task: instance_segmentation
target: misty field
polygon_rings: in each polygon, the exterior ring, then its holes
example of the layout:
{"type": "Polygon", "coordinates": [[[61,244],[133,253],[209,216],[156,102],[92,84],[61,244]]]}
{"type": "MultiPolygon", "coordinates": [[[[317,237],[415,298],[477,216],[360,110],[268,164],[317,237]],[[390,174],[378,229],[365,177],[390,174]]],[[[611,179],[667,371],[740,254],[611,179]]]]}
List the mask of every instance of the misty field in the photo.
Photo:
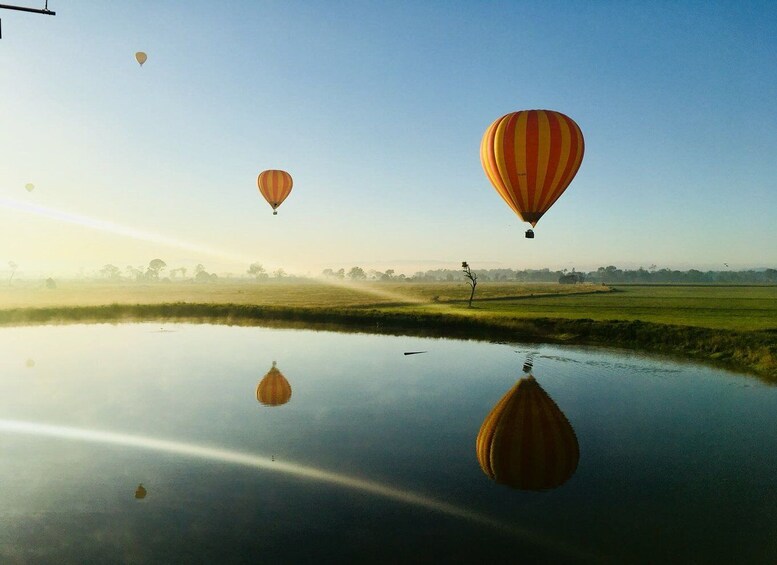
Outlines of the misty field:
{"type": "Polygon", "coordinates": [[[166,304],[173,303],[250,305],[295,308],[338,309],[369,308],[384,312],[431,313],[448,313],[479,318],[550,318],[635,321],[745,331],[777,328],[777,286],[704,286],[622,285],[614,286],[507,283],[481,283],[477,287],[473,308],[467,308],[468,287],[462,283],[358,283],[298,280],[254,282],[250,281],[222,282],[208,284],[182,283],[135,284],[64,281],[54,289],[31,283],[0,287],[0,310],[27,308],[50,308],[123,304],[166,304]]]}

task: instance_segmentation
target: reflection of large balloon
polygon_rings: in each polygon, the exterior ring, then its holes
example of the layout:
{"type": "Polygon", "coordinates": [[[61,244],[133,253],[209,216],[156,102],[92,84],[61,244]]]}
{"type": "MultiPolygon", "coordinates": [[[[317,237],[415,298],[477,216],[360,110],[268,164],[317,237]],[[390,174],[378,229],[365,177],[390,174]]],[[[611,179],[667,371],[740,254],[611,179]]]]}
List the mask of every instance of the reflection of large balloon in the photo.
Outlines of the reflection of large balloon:
{"type": "Polygon", "coordinates": [[[568,187],[581,165],[584,151],[584,142],[581,130],[572,119],[558,112],[547,110],[525,110],[508,114],[493,122],[483,136],[480,153],[481,163],[488,178],[500,195],[522,220],[534,226],[568,187]]]}
{"type": "Polygon", "coordinates": [[[291,388],[289,383],[280,371],[276,367],[276,362],[273,362],[272,367],[265,376],[259,383],[256,390],[256,398],[262,404],[269,406],[277,406],[287,403],[291,397],[291,388]]]}
{"type": "Polygon", "coordinates": [[[558,407],[531,375],[521,379],[495,406],[482,424],[476,443],[477,456],[481,467],[487,475],[498,483],[525,490],[545,490],[555,488],[567,481],[575,472],[579,459],[579,446],[572,426],[558,407]]]}
{"type": "Polygon", "coordinates": [[[277,215],[277,209],[288,196],[292,190],[293,182],[291,175],[288,172],[280,170],[265,170],[258,175],[257,184],[260,192],[273,209],[273,215],[277,215]]]}
{"type": "Polygon", "coordinates": [[[147,490],[143,487],[142,483],[140,484],[139,484],[135,492],[135,498],[137,499],[141,499],[145,498],[147,494],[147,490]]]}
{"type": "Polygon", "coordinates": [[[35,185],[31,183],[27,183],[25,186],[25,188],[28,192],[32,192],[35,188],[35,185]]]}
{"type": "Polygon", "coordinates": [[[137,61],[140,65],[141,66],[146,62],[147,58],[147,54],[144,52],[136,52],[135,57],[137,61]]]}

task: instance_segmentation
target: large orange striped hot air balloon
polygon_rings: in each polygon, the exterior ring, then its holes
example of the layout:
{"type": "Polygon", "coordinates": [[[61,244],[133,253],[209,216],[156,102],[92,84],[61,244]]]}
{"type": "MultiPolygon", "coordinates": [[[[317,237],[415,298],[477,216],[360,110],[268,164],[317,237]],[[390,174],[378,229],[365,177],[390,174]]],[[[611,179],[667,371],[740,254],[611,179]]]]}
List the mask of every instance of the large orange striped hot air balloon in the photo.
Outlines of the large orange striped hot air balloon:
{"type": "MultiPolygon", "coordinates": [[[[581,164],[584,152],[584,140],[581,130],[571,118],[559,112],[547,110],[523,110],[505,115],[493,122],[486,131],[481,142],[481,162],[487,177],[500,195],[522,220],[528,222],[534,227],[570,184],[581,164]]],[[[533,231],[528,229],[526,237],[533,238],[533,231]]]]}
{"type": "Polygon", "coordinates": [[[276,367],[276,362],[273,362],[272,367],[265,376],[259,383],[256,390],[256,398],[261,404],[269,406],[276,406],[285,404],[291,399],[291,388],[289,383],[280,371],[276,367]]]}
{"type": "Polygon", "coordinates": [[[291,175],[285,171],[279,170],[265,170],[258,175],[257,184],[260,192],[273,209],[273,215],[277,215],[277,209],[290,193],[293,185],[293,181],[291,175]]]}
{"type": "Polygon", "coordinates": [[[476,443],[477,458],[483,471],[494,481],[517,489],[537,491],[556,488],[568,480],[575,472],[579,459],[579,446],[572,426],[558,407],[531,375],[521,379],[495,406],[482,424],[476,443]]]}

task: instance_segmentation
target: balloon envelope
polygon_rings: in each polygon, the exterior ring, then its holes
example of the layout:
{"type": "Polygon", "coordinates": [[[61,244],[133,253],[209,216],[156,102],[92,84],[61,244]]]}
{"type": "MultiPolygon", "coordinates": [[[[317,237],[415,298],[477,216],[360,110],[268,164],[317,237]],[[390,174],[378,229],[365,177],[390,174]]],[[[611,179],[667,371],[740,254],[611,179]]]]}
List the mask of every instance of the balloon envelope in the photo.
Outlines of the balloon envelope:
{"type": "Polygon", "coordinates": [[[277,406],[287,403],[291,397],[291,388],[289,383],[280,371],[276,367],[276,363],[273,361],[273,366],[259,383],[256,390],[256,395],[257,401],[264,405],[271,406],[277,406]]]}
{"type": "Polygon", "coordinates": [[[135,498],[138,499],[142,499],[146,497],[147,492],[142,484],[143,483],[139,484],[135,492],[135,498]]]}
{"type": "Polygon", "coordinates": [[[25,185],[25,189],[29,192],[33,191],[35,187],[34,184],[30,183],[28,183],[25,185]]]}
{"type": "Polygon", "coordinates": [[[288,172],[281,170],[265,170],[258,175],[257,184],[260,193],[275,211],[289,195],[292,189],[293,184],[293,180],[291,176],[288,172]]]}
{"type": "Polygon", "coordinates": [[[500,195],[522,220],[535,225],[567,188],[576,174],[582,162],[584,150],[584,142],[581,130],[572,119],[558,112],[547,110],[524,110],[505,115],[493,122],[482,138],[480,154],[482,165],[487,177],[500,195]]]}
{"type": "Polygon", "coordinates": [[[146,62],[147,58],[147,54],[144,52],[136,52],[135,57],[137,61],[141,66],[146,62]]]}
{"type": "Polygon", "coordinates": [[[496,404],[483,423],[476,441],[476,453],[482,469],[493,481],[523,490],[545,490],[555,488],[567,481],[575,472],[579,459],[579,446],[572,426],[555,403],[531,375],[522,379],[496,404]]]}

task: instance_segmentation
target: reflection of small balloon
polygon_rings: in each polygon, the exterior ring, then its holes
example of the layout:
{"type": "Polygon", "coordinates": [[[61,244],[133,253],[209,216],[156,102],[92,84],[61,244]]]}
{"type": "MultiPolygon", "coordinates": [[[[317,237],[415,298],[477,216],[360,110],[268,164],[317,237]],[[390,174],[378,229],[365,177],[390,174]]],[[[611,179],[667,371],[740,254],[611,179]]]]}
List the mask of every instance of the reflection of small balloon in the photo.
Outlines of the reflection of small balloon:
{"type": "Polygon", "coordinates": [[[261,172],[257,179],[257,185],[261,194],[273,209],[273,215],[277,215],[277,209],[289,195],[293,186],[293,180],[291,176],[288,172],[280,170],[266,170],[261,172]]]}
{"type": "Polygon", "coordinates": [[[27,368],[31,368],[35,367],[35,362],[34,360],[30,358],[31,359],[27,359],[25,364],[27,368]]]}
{"type": "Polygon", "coordinates": [[[274,361],[272,367],[258,385],[256,391],[256,398],[259,403],[269,406],[276,406],[284,404],[290,400],[292,391],[289,383],[280,371],[276,368],[276,364],[274,361]]]}
{"type": "Polygon", "coordinates": [[[147,492],[142,484],[143,483],[139,484],[136,490],[134,495],[136,499],[142,499],[146,497],[147,492]]]}
{"type": "Polygon", "coordinates": [[[145,52],[138,52],[134,55],[137,61],[140,65],[141,66],[146,62],[147,58],[147,56],[145,52]]]}
{"type": "Polygon", "coordinates": [[[32,192],[35,188],[34,184],[30,183],[25,184],[25,188],[28,192],[32,192]]]}
{"type": "Polygon", "coordinates": [[[568,480],[575,473],[579,459],[579,445],[572,426],[555,403],[536,381],[532,375],[521,379],[494,407],[484,421],[477,438],[476,445],[477,457],[483,471],[497,483],[524,490],[544,490],[556,488],[568,480]]]}

